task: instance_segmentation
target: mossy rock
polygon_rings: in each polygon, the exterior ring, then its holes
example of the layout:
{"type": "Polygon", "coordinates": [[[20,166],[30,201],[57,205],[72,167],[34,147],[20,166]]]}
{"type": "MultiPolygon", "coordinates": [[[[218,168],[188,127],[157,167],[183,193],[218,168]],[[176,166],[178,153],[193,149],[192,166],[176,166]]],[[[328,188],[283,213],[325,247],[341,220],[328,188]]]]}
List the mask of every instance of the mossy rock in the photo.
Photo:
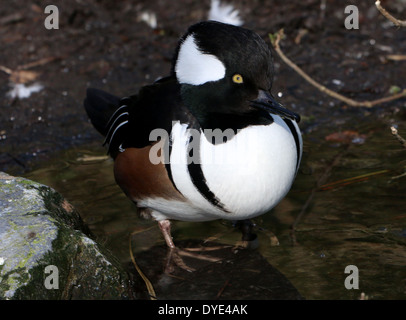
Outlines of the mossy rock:
{"type": "Polygon", "coordinates": [[[22,178],[10,176],[0,172],[0,299],[132,299],[131,282],[128,275],[121,267],[118,261],[106,250],[90,238],[88,231],[83,224],[77,211],[58,193],[50,187],[22,178]]]}

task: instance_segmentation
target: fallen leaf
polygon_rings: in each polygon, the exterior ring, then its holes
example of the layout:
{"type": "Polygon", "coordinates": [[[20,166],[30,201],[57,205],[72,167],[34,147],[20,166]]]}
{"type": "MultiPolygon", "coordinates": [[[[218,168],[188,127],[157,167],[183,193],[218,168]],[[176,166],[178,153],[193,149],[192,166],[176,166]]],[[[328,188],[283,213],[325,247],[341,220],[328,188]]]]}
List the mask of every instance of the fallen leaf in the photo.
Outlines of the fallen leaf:
{"type": "Polygon", "coordinates": [[[348,144],[352,143],[357,144],[361,144],[365,143],[366,135],[358,133],[357,131],[347,130],[346,131],[338,132],[333,133],[325,137],[325,140],[331,142],[343,143],[348,144]]]}

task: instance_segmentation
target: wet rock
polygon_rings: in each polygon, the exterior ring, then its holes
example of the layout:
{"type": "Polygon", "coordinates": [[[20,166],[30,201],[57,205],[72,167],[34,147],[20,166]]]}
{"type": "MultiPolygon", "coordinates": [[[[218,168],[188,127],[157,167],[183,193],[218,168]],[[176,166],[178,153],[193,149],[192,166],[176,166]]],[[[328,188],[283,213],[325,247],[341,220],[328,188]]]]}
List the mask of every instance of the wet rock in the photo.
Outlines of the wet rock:
{"type": "Polygon", "coordinates": [[[75,209],[56,191],[44,185],[22,178],[17,178],[0,172],[0,299],[126,299],[132,297],[127,273],[122,270],[119,263],[103,248],[87,236],[88,232],[75,209]]]}

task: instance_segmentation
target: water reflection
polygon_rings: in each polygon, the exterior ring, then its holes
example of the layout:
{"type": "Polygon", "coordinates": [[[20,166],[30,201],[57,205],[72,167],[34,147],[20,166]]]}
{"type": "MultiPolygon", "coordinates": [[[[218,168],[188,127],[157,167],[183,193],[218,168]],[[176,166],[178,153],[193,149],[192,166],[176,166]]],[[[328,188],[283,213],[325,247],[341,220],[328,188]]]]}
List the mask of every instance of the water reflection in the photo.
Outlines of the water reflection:
{"type": "MultiPolygon", "coordinates": [[[[285,275],[306,299],[358,299],[363,291],[371,299],[406,299],[406,245],[405,178],[392,179],[403,172],[406,162],[406,152],[391,135],[385,125],[372,128],[363,128],[366,136],[362,144],[334,142],[319,138],[307,137],[302,168],[290,193],[272,212],[255,219],[260,243],[259,251],[275,267],[285,275]],[[344,286],[345,275],[344,270],[347,265],[356,265],[359,270],[359,290],[347,290],[344,286]],[[296,226],[293,245],[290,226],[294,223],[313,190],[314,194],[296,226]],[[321,189],[318,182],[329,167],[326,182],[321,189]]],[[[112,172],[112,161],[104,156],[104,150],[100,149],[71,150],[61,155],[57,161],[30,173],[27,177],[51,186],[64,195],[78,210],[95,235],[113,251],[122,262],[129,262],[128,235],[134,233],[134,249],[136,254],[164,241],[155,223],[138,217],[134,206],[115,184],[112,172]]],[[[190,239],[214,239],[224,243],[233,244],[240,239],[240,234],[230,223],[222,221],[200,223],[176,222],[172,230],[175,241],[190,239]]],[[[326,137],[332,131],[325,128],[325,132],[318,131],[318,137],[326,137]]]]}

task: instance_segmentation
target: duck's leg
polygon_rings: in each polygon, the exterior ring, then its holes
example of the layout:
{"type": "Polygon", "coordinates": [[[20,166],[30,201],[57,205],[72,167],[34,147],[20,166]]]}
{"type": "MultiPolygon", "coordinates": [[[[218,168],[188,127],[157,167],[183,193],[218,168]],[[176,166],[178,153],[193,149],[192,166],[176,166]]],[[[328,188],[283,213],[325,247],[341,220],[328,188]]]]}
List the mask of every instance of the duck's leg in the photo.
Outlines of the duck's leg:
{"type": "Polygon", "coordinates": [[[257,237],[257,235],[256,234],[252,232],[254,227],[254,225],[251,220],[247,219],[245,220],[239,221],[240,223],[240,229],[242,233],[242,241],[254,241],[257,237]]]}
{"type": "MultiPolygon", "coordinates": [[[[195,269],[185,264],[181,256],[186,256],[194,258],[213,262],[217,262],[222,259],[205,255],[197,254],[190,252],[186,250],[182,250],[176,247],[173,241],[171,234],[171,222],[168,220],[162,220],[157,222],[164,237],[166,243],[168,247],[168,252],[167,263],[165,271],[169,273],[173,272],[173,266],[172,261],[179,267],[189,272],[195,271],[195,269]]],[[[203,249],[199,251],[205,251],[203,247],[203,249]]]]}
{"type": "Polygon", "coordinates": [[[173,269],[172,261],[179,267],[189,272],[195,271],[195,269],[190,267],[185,264],[183,260],[180,256],[177,248],[174,244],[171,234],[171,222],[168,220],[162,220],[157,222],[163,235],[168,248],[167,264],[165,270],[166,273],[172,273],[174,268],[173,269]]]}
{"type": "Polygon", "coordinates": [[[254,225],[251,220],[247,219],[246,220],[242,220],[235,222],[235,226],[240,228],[242,235],[241,241],[237,242],[235,248],[240,247],[254,249],[258,248],[259,245],[257,236],[253,231],[254,225]]]}
{"type": "Polygon", "coordinates": [[[175,249],[176,248],[173,242],[171,234],[171,222],[168,220],[162,220],[157,222],[161,231],[163,235],[168,248],[173,249],[175,249]]]}

